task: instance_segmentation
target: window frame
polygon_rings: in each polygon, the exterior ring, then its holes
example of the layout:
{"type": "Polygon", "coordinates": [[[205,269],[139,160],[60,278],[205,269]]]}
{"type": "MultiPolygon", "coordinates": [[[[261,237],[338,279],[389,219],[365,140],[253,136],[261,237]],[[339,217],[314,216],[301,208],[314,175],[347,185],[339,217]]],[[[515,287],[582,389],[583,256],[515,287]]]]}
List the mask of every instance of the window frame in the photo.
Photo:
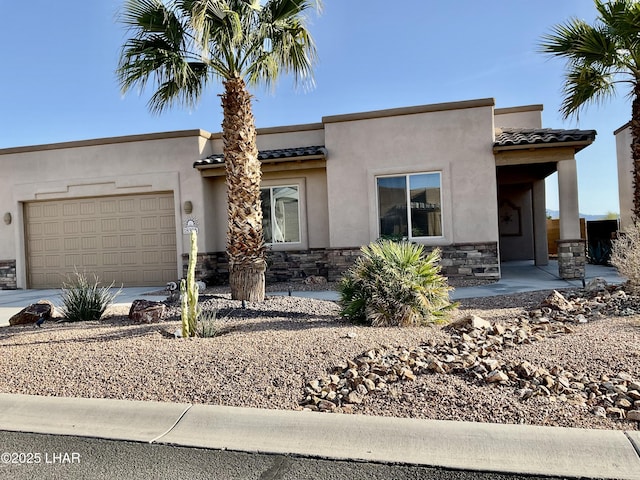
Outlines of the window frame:
{"type": "Polygon", "coordinates": [[[295,187],[298,191],[298,219],[299,241],[295,242],[264,242],[264,245],[270,250],[275,251],[302,250],[306,249],[308,241],[307,234],[306,203],[306,185],[305,178],[285,178],[281,179],[270,179],[261,181],[260,189],[268,189],[272,192],[275,189],[285,187],[295,187]]]}
{"type": "Polygon", "coordinates": [[[443,187],[443,172],[439,170],[434,170],[430,171],[423,171],[404,173],[389,173],[374,175],[375,207],[378,239],[381,235],[381,231],[380,218],[381,220],[379,189],[378,179],[383,178],[405,178],[405,203],[407,219],[407,237],[402,238],[419,243],[423,243],[435,240],[441,240],[445,238],[445,229],[443,187]],[[431,175],[437,173],[439,182],[440,227],[441,235],[412,236],[411,201],[411,188],[410,179],[412,176],[425,175],[431,175]]]}

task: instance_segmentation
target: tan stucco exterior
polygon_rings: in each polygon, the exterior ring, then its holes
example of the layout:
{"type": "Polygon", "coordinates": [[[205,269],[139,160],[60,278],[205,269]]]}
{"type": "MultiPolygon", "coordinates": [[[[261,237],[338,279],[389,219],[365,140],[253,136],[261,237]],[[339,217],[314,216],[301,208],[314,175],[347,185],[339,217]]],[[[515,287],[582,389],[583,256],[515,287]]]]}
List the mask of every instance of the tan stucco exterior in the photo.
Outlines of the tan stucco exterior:
{"type": "Polygon", "coordinates": [[[377,176],[397,174],[440,172],[442,176],[442,196],[443,222],[443,237],[430,239],[426,243],[438,245],[476,241],[497,241],[496,183],[494,158],[491,150],[493,138],[493,99],[471,103],[445,104],[441,109],[431,108],[424,112],[414,109],[398,109],[389,114],[375,112],[368,116],[349,115],[324,118],[326,138],[331,157],[327,164],[330,243],[332,247],[344,247],[367,244],[379,237],[375,180],[377,176]]]}
{"type": "MultiPolygon", "coordinates": [[[[483,99],[324,117],[320,123],[259,129],[257,143],[260,151],[316,146],[324,148],[321,155],[263,159],[263,187],[296,186],[299,192],[300,242],[271,245],[272,251],[297,252],[324,250],[356,249],[380,237],[377,177],[437,172],[440,176],[440,192],[442,235],[416,238],[428,246],[481,245],[479,252],[465,247],[468,255],[479,258],[486,247],[490,251],[486,275],[498,276],[497,246],[500,242],[498,210],[499,168],[528,168],[532,165],[553,165],[562,160],[573,160],[573,149],[528,149],[526,155],[521,151],[494,151],[496,128],[540,128],[542,106],[536,105],[494,110],[495,100],[483,99]]],[[[221,134],[192,130],[5,149],[0,151],[0,165],[3,187],[0,191],[0,214],[11,213],[12,223],[0,225],[0,278],[5,264],[15,263],[16,287],[27,288],[27,258],[23,207],[25,202],[162,192],[172,192],[175,206],[176,255],[176,278],[181,277],[188,236],[182,233],[187,220],[196,220],[199,231],[198,248],[204,254],[218,254],[225,251],[227,219],[224,165],[211,163],[194,168],[194,162],[223,151],[221,134]],[[189,214],[184,211],[185,202],[190,202],[193,209],[189,214]]],[[[535,249],[530,236],[542,236],[539,225],[540,209],[544,207],[544,189],[537,178],[527,178],[529,188],[510,187],[511,197],[520,200],[527,212],[527,250],[535,249]]],[[[510,239],[504,247],[522,248],[515,239],[510,239]]],[[[466,272],[473,273],[473,267],[464,267],[466,272]]],[[[566,182],[573,182],[570,171],[566,182]]]]}
{"type": "Polygon", "coordinates": [[[632,225],[633,195],[633,178],[632,174],[633,168],[633,163],[631,153],[631,147],[632,141],[630,124],[626,124],[615,131],[617,162],[619,199],[620,211],[620,229],[623,230],[632,225]]]}

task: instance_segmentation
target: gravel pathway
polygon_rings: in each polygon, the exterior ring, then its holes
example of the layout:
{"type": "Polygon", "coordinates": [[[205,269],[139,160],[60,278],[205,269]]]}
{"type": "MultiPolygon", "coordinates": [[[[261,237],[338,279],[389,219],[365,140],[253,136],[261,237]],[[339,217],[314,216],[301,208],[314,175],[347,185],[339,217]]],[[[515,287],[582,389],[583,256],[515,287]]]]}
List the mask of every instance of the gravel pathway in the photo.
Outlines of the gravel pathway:
{"type": "MultiPolygon", "coordinates": [[[[353,325],[340,320],[336,303],[295,297],[269,297],[263,304],[249,304],[246,309],[226,295],[209,293],[200,297],[203,308],[217,310],[222,333],[214,338],[176,339],[170,334],[180,326],[178,307],[170,306],[162,323],[147,325],[132,324],[123,311],[111,310],[111,315],[101,321],[78,324],[47,322],[41,330],[30,325],[0,328],[0,392],[52,396],[67,396],[213,404],[280,409],[301,409],[306,386],[312,380],[327,376],[330,369],[375,348],[410,347],[439,344],[451,340],[451,330],[440,326],[413,328],[373,328],[353,325]]],[[[638,429],[638,422],[594,415],[592,406],[578,405],[550,396],[535,396],[524,401],[512,385],[479,383],[462,374],[424,373],[411,380],[398,380],[383,392],[373,392],[345,411],[369,415],[613,429],[638,429]]],[[[533,343],[516,345],[496,353],[498,359],[509,361],[524,361],[550,369],[558,367],[595,376],[614,376],[621,372],[629,372],[640,378],[640,315],[609,316],[571,327],[571,333],[558,336],[551,335],[533,343]]],[[[453,320],[474,314],[492,322],[506,322],[539,305],[550,292],[536,292],[509,296],[462,300],[453,320]]]]}

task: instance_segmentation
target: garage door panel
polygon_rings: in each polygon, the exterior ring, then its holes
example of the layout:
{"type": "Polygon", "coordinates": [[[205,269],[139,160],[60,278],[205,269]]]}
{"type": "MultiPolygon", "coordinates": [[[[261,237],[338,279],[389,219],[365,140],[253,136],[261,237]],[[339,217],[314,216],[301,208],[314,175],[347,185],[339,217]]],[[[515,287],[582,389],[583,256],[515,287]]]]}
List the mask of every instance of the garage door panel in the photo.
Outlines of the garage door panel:
{"type": "Polygon", "coordinates": [[[119,248],[120,243],[119,241],[119,237],[116,235],[110,235],[108,236],[102,236],[101,241],[102,239],[102,248],[106,250],[119,248]]]}
{"type": "Polygon", "coordinates": [[[64,221],[63,224],[63,234],[66,235],[78,234],[80,231],[79,221],[64,221]]]}
{"type": "Polygon", "coordinates": [[[119,221],[119,231],[137,231],[138,229],[138,224],[137,219],[133,218],[120,218],[119,221]]]}
{"type": "Polygon", "coordinates": [[[67,272],[69,269],[73,269],[76,265],[81,265],[82,263],[82,256],[79,254],[66,254],[65,256],[64,254],[65,261],[64,265],[65,265],[67,272]]]}
{"type": "Polygon", "coordinates": [[[122,248],[130,248],[135,247],[137,238],[136,235],[121,235],[119,236],[120,246],[122,248]]]}
{"type": "Polygon", "coordinates": [[[50,205],[45,204],[43,207],[42,216],[45,218],[56,218],[60,216],[60,212],[59,211],[61,210],[60,205],[54,204],[55,205],[49,204],[50,205]]]}
{"type": "Polygon", "coordinates": [[[107,219],[102,219],[101,224],[101,228],[103,233],[107,233],[118,232],[119,230],[118,219],[116,218],[105,218],[107,219]]]}
{"type": "Polygon", "coordinates": [[[81,205],[78,203],[68,203],[63,205],[63,214],[68,217],[72,216],[76,216],[80,215],[81,211],[81,205]]]}
{"type": "Polygon", "coordinates": [[[61,250],[62,242],[57,238],[50,238],[44,241],[44,251],[47,252],[58,252],[61,250]]]}
{"type": "Polygon", "coordinates": [[[163,234],[161,235],[160,236],[160,245],[164,247],[175,247],[176,243],[176,240],[175,235],[171,235],[163,234]]]}
{"type": "Polygon", "coordinates": [[[27,203],[24,208],[27,244],[28,283],[30,288],[60,287],[66,277],[78,271],[97,275],[103,284],[114,282],[118,285],[162,285],[176,278],[176,237],[173,194],[169,193],[158,194],[76,199],[27,203]]]}

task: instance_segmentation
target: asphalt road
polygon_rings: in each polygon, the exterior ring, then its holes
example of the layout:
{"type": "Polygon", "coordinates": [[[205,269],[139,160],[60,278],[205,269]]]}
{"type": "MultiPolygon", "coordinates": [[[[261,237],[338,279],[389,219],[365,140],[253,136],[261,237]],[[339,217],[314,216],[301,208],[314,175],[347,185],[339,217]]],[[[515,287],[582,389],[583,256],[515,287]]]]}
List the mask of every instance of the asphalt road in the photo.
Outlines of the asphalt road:
{"type": "MultiPolygon", "coordinates": [[[[105,440],[89,438],[0,431],[0,477],[14,480],[49,479],[86,479],[90,480],[115,479],[144,479],[263,480],[356,480],[360,479],[377,480],[415,480],[422,479],[445,480],[506,480],[524,477],[494,473],[468,472],[447,470],[416,466],[337,461],[278,455],[255,454],[154,444],[105,440]]],[[[527,476],[531,480],[550,480],[557,477],[527,476]]]]}

